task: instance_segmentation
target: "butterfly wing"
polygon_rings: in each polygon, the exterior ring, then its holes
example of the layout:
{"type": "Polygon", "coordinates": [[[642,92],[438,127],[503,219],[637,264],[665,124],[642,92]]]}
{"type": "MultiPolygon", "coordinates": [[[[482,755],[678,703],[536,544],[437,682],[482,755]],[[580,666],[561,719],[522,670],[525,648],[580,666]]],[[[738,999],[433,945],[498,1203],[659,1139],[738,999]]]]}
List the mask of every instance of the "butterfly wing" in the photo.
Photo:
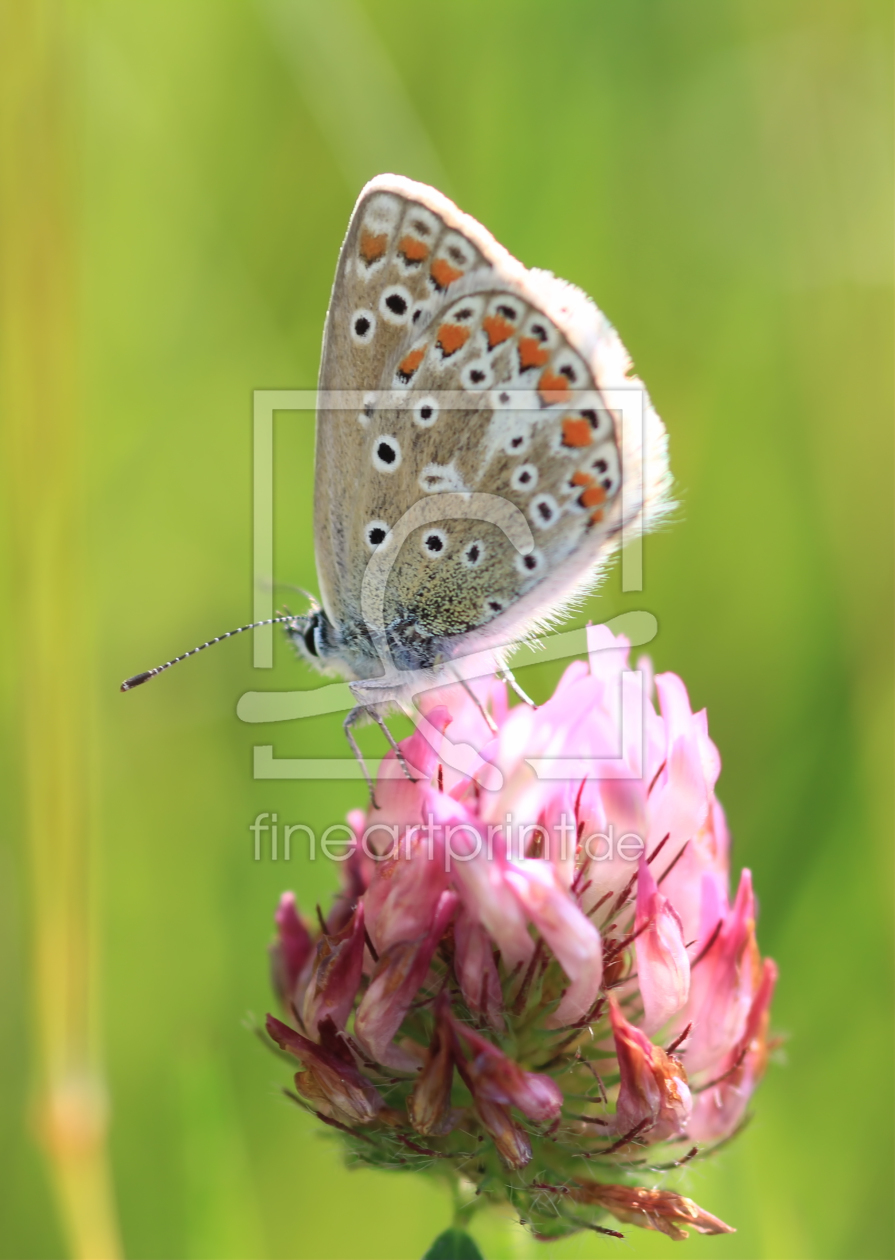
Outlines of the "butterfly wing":
{"type": "Polygon", "coordinates": [[[489,258],[505,254],[485,230],[435,190],[395,176],[383,176],[367,185],[357,201],[340,255],[324,333],[316,439],[315,524],[316,556],[323,605],[334,625],[345,625],[360,615],[360,581],[371,551],[363,529],[367,521],[391,515],[395,501],[403,501],[402,490],[409,470],[395,463],[383,481],[384,459],[372,466],[372,446],[381,422],[373,417],[375,395],[392,376],[407,339],[434,318],[458,280],[472,273],[491,272],[489,258]]]}
{"type": "Polygon", "coordinates": [[[395,659],[405,668],[429,665],[462,649],[515,640],[548,622],[592,583],[626,527],[646,527],[664,508],[669,483],[664,429],[639,383],[628,376],[629,360],[613,328],[580,290],[546,273],[526,270],[483,227],[435,190],[396,176],[381,176],[363,189],[341,253],[325,330],[318,416],[314,522],[323,606],[342,641],[342,657],[356,675],[363,676],[369,636],[361,607],[361,586],[370,557],[382,547],[395,551],[384,589],[384,618],[395,659]],[[520,549],[488,513],[477,512],[472,498],[469,514],[438,519],[439,504],[457,504],[457,496],[496,495],[534,541],[520,549]],[[621,387],[636,399],[637,424],[622,426],[607,404],[606,391],[621,387]],[[401,533],[402,517],[425,499],[425,523],[401,533]]]}

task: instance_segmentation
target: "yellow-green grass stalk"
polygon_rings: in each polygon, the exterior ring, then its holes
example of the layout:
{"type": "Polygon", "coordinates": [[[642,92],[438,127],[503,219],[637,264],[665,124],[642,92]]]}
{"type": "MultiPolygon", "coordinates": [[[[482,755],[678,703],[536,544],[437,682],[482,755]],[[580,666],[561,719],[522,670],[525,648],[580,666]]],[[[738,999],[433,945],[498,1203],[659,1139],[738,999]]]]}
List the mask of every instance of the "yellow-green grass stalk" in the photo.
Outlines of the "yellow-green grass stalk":
{"type": "Polygon", "coordinates": [[[106,1145],[107,1108],[97,1046],[96,943],[94,937],[94,867],[89,813],[90,703],[86,607],[87,563],[83,517],[82,418],[79,407],[76,155],[76,98],[69,59],[69,15],[63,6],[39,0],[20,0],[0,13],[0,363],[9,539],[14,557],[10,577],[17,628],[18,717],[27,857],[30,885],[33,1082],[31,1117],[48,1164],[70,1255],[98,1260],[121,1254],[106,1145]]]}

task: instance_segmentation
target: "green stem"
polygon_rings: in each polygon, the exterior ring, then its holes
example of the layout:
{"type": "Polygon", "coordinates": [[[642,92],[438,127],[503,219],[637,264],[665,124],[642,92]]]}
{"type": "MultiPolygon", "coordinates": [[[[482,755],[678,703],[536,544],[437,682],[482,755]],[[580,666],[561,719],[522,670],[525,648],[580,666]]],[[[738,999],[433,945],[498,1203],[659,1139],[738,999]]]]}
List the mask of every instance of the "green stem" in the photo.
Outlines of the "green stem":
{"type": "Polygon", "coordinates": [[[472,1218],[481,1206],[481,1197],[474,1197],[464,1201],[463,1194],[460,1183],[455,1180],[452,1184],[453,1212],[452,1228],[465,1231],[472,1218]]]}

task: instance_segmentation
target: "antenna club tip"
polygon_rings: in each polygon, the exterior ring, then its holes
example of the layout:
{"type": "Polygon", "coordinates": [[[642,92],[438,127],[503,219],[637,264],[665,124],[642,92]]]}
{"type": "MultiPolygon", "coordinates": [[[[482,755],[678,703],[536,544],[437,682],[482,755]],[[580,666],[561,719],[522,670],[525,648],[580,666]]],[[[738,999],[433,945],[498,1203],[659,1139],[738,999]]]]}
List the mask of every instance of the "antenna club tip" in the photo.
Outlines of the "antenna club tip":
{"type": "Polygon", "coordinates": [[[120,692],[126,692],[146,682],[152,676],[154,671],[146,671],[126,679],[120,686],[120,692]]]}

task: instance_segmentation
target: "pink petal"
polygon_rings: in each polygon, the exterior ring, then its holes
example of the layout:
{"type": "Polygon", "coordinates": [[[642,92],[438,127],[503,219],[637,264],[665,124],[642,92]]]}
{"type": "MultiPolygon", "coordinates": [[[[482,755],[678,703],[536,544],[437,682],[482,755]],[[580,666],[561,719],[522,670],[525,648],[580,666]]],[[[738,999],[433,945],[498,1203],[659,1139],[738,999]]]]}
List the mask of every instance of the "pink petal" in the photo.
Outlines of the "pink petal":
{"type": "Polygon", "coordinates": [[[315,963],[305,991],[302,1015],[304,1024],[312,1036],[316,1036],[319,1023],[330,1017],[337,1029],[342,1029],[352,1008],[361,978],[365,946],[364,929],[364,904],[360,901],[353,917],[338,934],[322,934],[317,943],[315,963]]]}
{"type": "Polygon", "coordinates": [[[428,932],[414,941],[402,941],[393,945],[380,956],[368,988],[357,1011],[354,1028],[356,1039],[372,1058],[382,1063],[399,1067],[418,1066],[399,1048],[390,1044],[420,987],[426,979],[433,954],[456,908],[456,894],[446,892],[441,895],[428,932]]]}
{"type": "Polygon", "coordinates": [[[722,1140],[733,1132],[744,1116],[750,1097],[764,1070],[767,1058],[766,1035],[769,1009],[777,977],[777,966],[771,959],[764,959],[761,982],[753,1000],[743,1038],[727,1057],[716,1078],[717,1083],[707,1082],[698,1095],[687,1133],[698,1143],[710,1143],[722,1140]]]}
{"type": "Polygon", "coordinates": [[[690,966],[680,919],[668,899],[661,895],[647,862],[643,861],[639,869],[635,925],[636,937],[637,981],[643,1001],[644,1015],[640,1023],[645,1033],[652,1035],[685,1005],[689,994],[690,966]]]}
{"type": "Polygon", "coordinates": [[[525,917],[507,880],[507,864],[496,843],[492,843],[489,857],[487,834],[474,828],[468,815],[455,805],[455,824],[464,823],[464,829],[453,836],[451,842],[453,853],[459,853],[468,845],[469,860],[454,860],[451,869],[452,882],[471,918],[481,923],[499,949],[505,966],[510,970],[531,957],[534,945],[526,926],[525,917]],[[472,845],[475,834],[480,842],[477,846],[472,845]]]}
{"type": "Polygon", "coordinates": [[[668,839],[663,850],[663,862],[670,862],[685,844],[702,828],[708,816],[710,797],[704,774],[697,739],[681,736],[674,741],[669,750],[665,770],[650,796],[650,824],[646,839],[649,854],[667,835],[668,839]]]}
{"type": "MultiPolygon", "coordinates": [[[[398,828],[396,823],[394,831],[378,833],[388,846],[389,856],[378,861],[364,898],[367,927],[376,948],[381,953],[397,943],[416,939],[429,928],[436,904],[450,882],[443,858],[443,839],[439,829],[420,826],[398,828]]],[[[421,811],[425,804],[427,817],[433,796],[428,790],[420,793],[421,811]]],[[[371,834],[370,847],[379,838],[371,834]]]]}
{"type": "Polygon", "coordinates": [[[473,1053],[472,1062],[462,1064],[476,1101],[484,1100],[503,1105],[513,1105],[537,1124],[548,1124],[559,1116],[563,1105],[563,1093],[549,1076],[525,1071],[494,1044],[455,1018],[451,1020],[455,1031],[473,1053]]]}
{"type": "MultiPolygon", "coordinates": [[[[690,1074],[719,1067],[723,1059],[742,1037],[752,1001],[757,955],[754,934],[754,903],[750,872],[744,868],[734,906],[720,920],[721,927],[710,947],[705,949],[711,936],[698,944],[695,963],[691,965],[691,989],[689,1003],[678,1019],[692,1021],[693,1029],[686,1046],[685,1057],[690,1074]]],[[[704,883],[705,894],[709,895],[714,883],[710,879],[704,883]]]]}
{"type": "Polygon", "coordinates": [[[644,1033],[625,1018],[616,999],[610,995],[610,1012],[620,1076],[620,1085],[616,1108],[615,1131],[623,1134],[648,1121],[646,1131],[654,1142],[685,1132],[693,1103],[685,1074],[679,1062],[654,1045],[644,1033]]]}
{"type": "Polygon", "coordinates": [[[483,1015],[495,1031],[503,1031],[505,1027],[502,1011],[503,1005],[501,983],[493,955],[493,943],[484,928],[462,904],[458,911],[454,926],[454,969],[464,997],[470,1009],[483,1015]]]}
{"type": "Polygon", "coordinates": [[[372,1084],[360,1073],[347,1047],[336,1039],[327,1036],[327,1045],[316,1044],[269,1014],[266,1023],[268,1035],[283,1049],[292,1054],[302,1063],[306,1070],[296,1075],[296,1088],[316,1106],[321,1106],[324,1114],[333,1114],[343,1122],[366,1124],[374,1120],[384,1104],[381,1096],[372,1084]]]}
{"type": "Polygon", "coordinates": [[[296,988],[298,980],[313,951],[313,943],[310,933],[298,913],[294,892],[287,892],[282,895],[274,917],[278,936],[271,949],[271,961],[275,987],[284,1005],[288,1006],[296,997],[296,988]]]}
{"type": "Polygon", "coordinates": [[[443,990],[435,1004],[436,1021],[424,1064],[417,1078],[408,1102],[408,1112],[414,1129],[424,1135],[440,1135],[449,1131],[455,1114],[451,1108],[451,1094],[454,1066],[453,1035],[448,1013],[450,1004],[443,990]]]}
{"type": "Polygon", "coordinates": [[[587,626],[587,643],[591,674],[607,683],[617,679],[621,672],[627,668],[630,644],[625,636],[615,636],[605,625],[587,626]]]}
{"type": "Polygon", "coordinates": [[[585,1017],[594,1006],[602,980],[602,944],[599,932],[558,881],[554,868],[548,862],[530,860],[507,868],[506,879],[534,924],[552,951],[571,982],[558,1007],[548,1021],[548,1026],[561,1027],[585,1017]]]}

